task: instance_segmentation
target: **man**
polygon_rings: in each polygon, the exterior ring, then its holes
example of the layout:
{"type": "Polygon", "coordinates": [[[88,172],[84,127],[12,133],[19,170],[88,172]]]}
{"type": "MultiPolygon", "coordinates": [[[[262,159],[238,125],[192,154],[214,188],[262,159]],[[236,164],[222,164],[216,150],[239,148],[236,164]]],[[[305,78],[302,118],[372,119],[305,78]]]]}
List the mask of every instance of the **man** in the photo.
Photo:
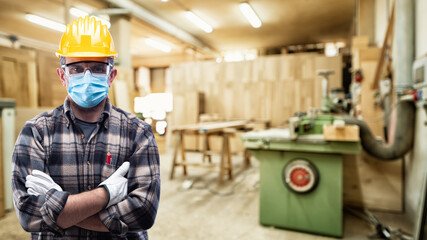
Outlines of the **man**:
{"type": "Polygon", "coordinates": [[[160,188],[159,156],[157,146],[150,126],[135,116],[111,105],[107,93],[117,73],[113,66],[117,53],[114,48],[113,40],[105,25],[93,18],[85,17],[74,21],[68,25],[62,37],[57,55],[60,59],[61,66],[57,72],[63,86],[67,88],[68,95],[63,105],[49,112],[40,114],[26,123],[18,137],[12,160],[12,182],[14,206],[22,227],[31,234],[31,239],[148,239],[146,231],[153,225],[159,204],[160,188]]]}

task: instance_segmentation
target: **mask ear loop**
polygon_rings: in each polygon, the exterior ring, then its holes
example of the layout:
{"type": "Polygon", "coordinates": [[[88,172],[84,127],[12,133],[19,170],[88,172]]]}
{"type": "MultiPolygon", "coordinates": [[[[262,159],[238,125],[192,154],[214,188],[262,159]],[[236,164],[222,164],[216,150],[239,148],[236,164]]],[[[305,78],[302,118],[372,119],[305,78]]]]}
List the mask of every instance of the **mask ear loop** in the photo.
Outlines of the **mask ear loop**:
{"type": "Polygon", "coordinates": [[[107,75],[107,82],[110,87],[110,82],[111,72],[113,68],[113,65],[109,63],[108,66],[109,68],[107,72],[108,72],[107,75]]]}
{"type": "Polygon", "coordinates": [[[65,82],[66,82],[66,87],[68,93],[69,86],[69,82],[70,76],[67,72],[66,69],[66,65],[61,65],[61,69],[63,70],[65,76],[66,74],[67,78],[65,82]]]}

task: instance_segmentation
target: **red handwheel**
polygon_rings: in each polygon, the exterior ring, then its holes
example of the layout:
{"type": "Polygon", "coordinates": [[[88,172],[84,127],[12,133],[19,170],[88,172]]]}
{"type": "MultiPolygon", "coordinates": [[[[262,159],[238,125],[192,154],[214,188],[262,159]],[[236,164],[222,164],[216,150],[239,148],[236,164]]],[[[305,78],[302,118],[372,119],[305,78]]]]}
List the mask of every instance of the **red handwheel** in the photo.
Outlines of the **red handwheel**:
{"type": "Polygon", "coordinates": [[[283,179],[286,187],[287,187],[292,191],[299,193],[306,193],[311,191],[315,189],[319,180],[319,175],[317,170],[314,164],[305,159],[293,159],[284,167],[283,172],[283,179]]]}

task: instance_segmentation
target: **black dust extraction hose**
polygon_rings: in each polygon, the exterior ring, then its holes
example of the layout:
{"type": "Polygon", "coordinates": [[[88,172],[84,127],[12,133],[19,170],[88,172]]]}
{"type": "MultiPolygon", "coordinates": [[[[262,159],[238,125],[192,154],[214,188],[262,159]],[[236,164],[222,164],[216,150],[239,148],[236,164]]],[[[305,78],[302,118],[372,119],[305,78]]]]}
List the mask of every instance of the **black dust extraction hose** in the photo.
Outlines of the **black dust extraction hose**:
{"type": "Polygon", "coordinates": [[[344,116],[343,119],[346,124],[354,124],[359,125],[361,142],[362,146],[366,152],[375,157],[386,161],[395,160],[402,157],[412,148],[414,139],[415,111],[415,105],[413,101],[400,101],[397,105],[396,109],[397,113],[397,117],[395,125],[390,127],[392,132],[389,136],[389,142],[387,143],[377,140],[370,130],[368,125],[363,121],[350,116],[344,116]]]}

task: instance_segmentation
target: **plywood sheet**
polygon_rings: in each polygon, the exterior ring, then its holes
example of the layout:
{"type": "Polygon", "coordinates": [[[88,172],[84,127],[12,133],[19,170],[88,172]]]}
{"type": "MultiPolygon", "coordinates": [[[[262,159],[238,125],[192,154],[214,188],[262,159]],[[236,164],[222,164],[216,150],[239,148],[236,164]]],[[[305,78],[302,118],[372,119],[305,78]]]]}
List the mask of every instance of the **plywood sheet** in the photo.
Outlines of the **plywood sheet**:
{"type": "MultiPolygon", "coordinates": [[[[117,75],[114,81],[113,82],[111,89],[113,88],[115,84],[114,82],[117,81],[122,81],[125,83],[127,91],[126,89],[127,94],[126,99],[127,103],[123,103],[123,104],[128,106],[127,110],[125,111],[128,111],[132,113],[134,112],[134,98],[139,95],[138,94],[134,80],[134,74],[133,69],[124,67],[116,66],[117,71],[117,75]]],[[[116,88],[114,92],[115,98],[115,103],[119,105],[119,101],[123,101],[122,97],[120,92],[116,88]]],[[[124,85],[120,83],[117,85],[123,85],[124,87],[124,85]]]]}
{"type": "Polygon", "coordinates": [[[364,207],[370,209],[395,212],[403,212],[403,183],[402,179],[403,165],[402,160],[388,161],[387,162],[376,159],[364,152],[360,154],[358,155],[346,155],[344,158],[344,165],[343,163],[344,172],[343,179],[344,185],[343,189],[344,193],[343,198],[346,205],[358,207],[364,207]]]}
{"type": "MultiPolygon", "coordinates": [[[[219,115],[223,119],[270,119],[273,126],[280,125],[296,112],[306,111],[311,107],[319,108],[321,100],[321,80],[316,74],[316,69],[331,69],[337,73],[330,78],[330,87],[340,87],[342,82],[341,76],[342,60],[341,56],[329,57],[314,53],[293,55],[261,57],[252,61],[233,63],[197,62],[172,65],[171,69],[174,97],[185,93],[197,91],[202,92],[206,95],[206,109],[207,113],[219,115]]],[[[182,115],[182,113],[173,111],[172,115],[182,115]]],[[[182,108],[173,108],[177,110],[182,108]]]]}
{"type": "Polygon", "coordinates": [[[16,106],[29,106],[34,107],[38,106],[38,89],[35,59],[35,52],[30,50],[13,49],[4,47],[0,47],[0,97],[8,98],[12,98],[16,100],[16,106]]]}
{"type": "Polygon", "coordinates": [[[5,181],[4,183],[3,168],[3,160],[4,162],[3,155],[3,141],[2,124],[2,118],[0,113],[0,217],[6,216],[5,215],[5,191],[4,187],[5,181]]]}
{"type": "Polygon", "coordinates": [[[27,121],[44,112],[48,112],[54,108],[46,107],[33,108],[27,107],[17,107],[15,110],[16,113],[15,118],[15,137],[17,137],[22,129],[26,122],[27,121]]]}
{"type": "Polygon", "coordinates": [[[360,140],[359,133],[359,127],[356,125],[347,125],[340,128],[333,125],[324,125],[323,128],[323,135],[325,140],[328,141],[350,141],[357,142],[360,140]]]}
{"type": "Polygon", "coordinates": [[[377,65],[377,61],[365,61],[361,63],[361,68],[363,76],[361,96],[361,108],[363,119],[366,121],[372,132],[375,136],[384,137],[383,123],[382,116],[382,111],[380,106],[375,103],[375,95],[379,89],[371,89],[372,84],[374,77],[377,65]]]}
{"type": "Polygon", "coordinates": [[[369,36],[361,35],[363,36],[354,36],[352,39],[352,48],[357,48],[359,49],[364,48],[368,48],[369,44],[369,36]]]}
{"type": "Polygon", "coordinates": [[[39,86],[38,90],[39,104],[42,107],[56,107],[64,103],[64,101],[67,95],[67,91],[65,86],[63,86],[55,69],[61,66],[58,58],[53,54],[49,52],[37,51],[37,64],[38,82],[39,86]]]}

